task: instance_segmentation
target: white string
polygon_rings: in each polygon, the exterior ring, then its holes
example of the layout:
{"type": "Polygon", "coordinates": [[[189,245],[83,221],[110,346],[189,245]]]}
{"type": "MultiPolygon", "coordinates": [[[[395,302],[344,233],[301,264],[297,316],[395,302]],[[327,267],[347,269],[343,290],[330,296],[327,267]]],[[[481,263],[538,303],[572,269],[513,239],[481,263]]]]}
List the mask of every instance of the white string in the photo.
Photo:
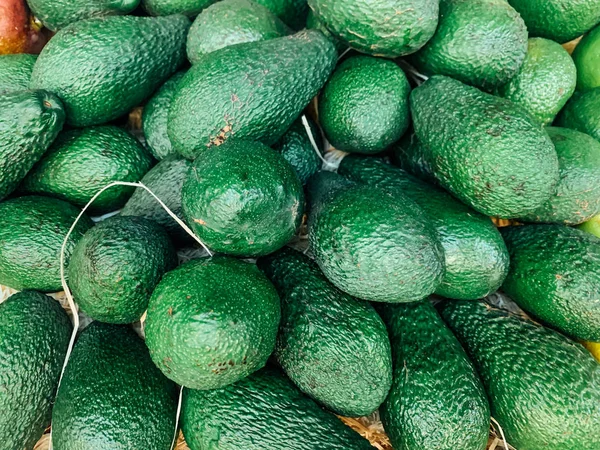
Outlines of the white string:
{"type": "Polygon", "coordinates": [[[184,386],[181,386],[179,392],[179,396],[177,408],[176,412],[176,416],[175,429],[174,436],[172,441],[171,450],[174,450],[175,447],[177,442],[179,422],[182,405],[183,387],[184,386]]]}
{"type": "Polygon", "coordinates": [[[314,150],[319,158],[325,165],[332,166],[332,164],[325,159],[320,152],[317,145],[313,135],[312,132],[310,125],[307,120],[306,115],[302,115],[301,119],[304,127],[306,131],[310,142],[314,150]]]}
{"type": "Polygon", "coordinates": [[[340,55],[339,54],[338,61],[342,59],[343,57],[344,56],[351,50],[353,49],[350,47],[346,48],[340,55]]]}
{"type": "Polygon", "coordinates": [[[492,417],[490,417],[492,422],[497,426],[501,436],[505,449],[508,450],[511,448],[508,444],[505,437],[503,430],[499,423],[492,417]]]}

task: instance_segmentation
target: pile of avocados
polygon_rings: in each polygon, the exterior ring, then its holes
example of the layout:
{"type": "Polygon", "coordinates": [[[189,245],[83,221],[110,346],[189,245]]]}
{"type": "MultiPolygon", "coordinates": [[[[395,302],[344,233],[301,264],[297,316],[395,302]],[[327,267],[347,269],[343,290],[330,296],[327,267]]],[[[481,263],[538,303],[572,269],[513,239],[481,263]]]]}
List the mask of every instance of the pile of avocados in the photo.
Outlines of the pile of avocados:
{"type": "Polygon", "coordinates": [[[50,38],[39,54],[0,54],[0,340],[0,450],[33,450],[44,433],[53,450],[286,450],[487,450],[600,450],[600,0],[16,0],[31,11],[50,38]],[[60,301],[65,285],[77,308],[60,301]]]}

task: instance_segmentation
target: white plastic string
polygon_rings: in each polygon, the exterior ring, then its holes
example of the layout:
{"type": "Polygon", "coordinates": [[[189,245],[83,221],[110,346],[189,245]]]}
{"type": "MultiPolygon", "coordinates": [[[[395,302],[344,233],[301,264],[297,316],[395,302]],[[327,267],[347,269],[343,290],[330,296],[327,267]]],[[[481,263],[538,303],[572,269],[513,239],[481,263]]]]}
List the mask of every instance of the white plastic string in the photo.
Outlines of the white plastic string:
{"type": "Polygon", "coordinates": [[[184,386],[181,386],[179,391],[178,406],[177,404],[176,416],[175,427],[174,436],[172,441],[171,450],[175,450],[174,449],[176,445],[179,432],[178,427],[179,429],[179,422],[182,405],[183,387],[184,386]]]}
{"type": "Polygon", "coordinates": [[[307,133],[307,135],[312,146],[317,155],[324,165],[331,166],[331,163],[326,160],[320,152],[317,145],[313,135],[312,132],[310,125],[307,120],[306,115],[302,115],[301,118],[304,127],[307,133]]]}
{"type": "Polygon", "coordinates": [[[498,430],[500,433],[505,449],[508,450],[511,448],[508,444],[505,437],[503,430],[499,423],[492,417],[491,416],[491,421],[497,426],[498,430]]]}
{"type": "Polygon", "coordinates": [[[338,61],[342,59],[348,52],[352,50],[353,49],[349,47],[345,49],[338,57],[338,61]]]}

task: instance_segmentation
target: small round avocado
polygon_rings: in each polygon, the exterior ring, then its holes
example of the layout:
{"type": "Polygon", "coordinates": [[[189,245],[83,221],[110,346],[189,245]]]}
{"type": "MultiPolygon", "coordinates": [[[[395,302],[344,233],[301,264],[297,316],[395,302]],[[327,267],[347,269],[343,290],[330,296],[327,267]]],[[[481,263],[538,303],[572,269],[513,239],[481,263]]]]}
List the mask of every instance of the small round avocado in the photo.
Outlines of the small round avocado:
{"type": "Polygon", "coordinates": [[[600,87],[584,92],[575,92],[557,118],[553,125],[563,127],[574,129],[587,134],[600,141],[600,87]]]}
{"type": "Polygon", "coordinates": [[[575,48],[572,55],[577,69],[577,89],[583,92],[600,86],[600,26],[596,26],[584,36],[575,48]]]}

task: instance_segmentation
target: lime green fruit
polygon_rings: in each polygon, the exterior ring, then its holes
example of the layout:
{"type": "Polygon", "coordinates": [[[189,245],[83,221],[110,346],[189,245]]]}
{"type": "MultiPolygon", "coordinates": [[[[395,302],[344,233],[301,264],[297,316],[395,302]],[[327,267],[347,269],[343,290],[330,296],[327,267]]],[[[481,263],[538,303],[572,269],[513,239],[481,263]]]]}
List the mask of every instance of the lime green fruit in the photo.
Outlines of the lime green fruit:
{"type": "Polygon", "coordinates": [[[600,215],[598,215],[585,222],[578,226],[578,228],[589,233],[593,234],[598,237],[600,237],[600,215]]]}
{"type": "Polygon", "coordinates": [[[577,45],[572,55],[574,61],[577,69],[577,89],[580,91],[586,91],[600,86],[600,26],[597,26],[586,34],[577,45]]]}

